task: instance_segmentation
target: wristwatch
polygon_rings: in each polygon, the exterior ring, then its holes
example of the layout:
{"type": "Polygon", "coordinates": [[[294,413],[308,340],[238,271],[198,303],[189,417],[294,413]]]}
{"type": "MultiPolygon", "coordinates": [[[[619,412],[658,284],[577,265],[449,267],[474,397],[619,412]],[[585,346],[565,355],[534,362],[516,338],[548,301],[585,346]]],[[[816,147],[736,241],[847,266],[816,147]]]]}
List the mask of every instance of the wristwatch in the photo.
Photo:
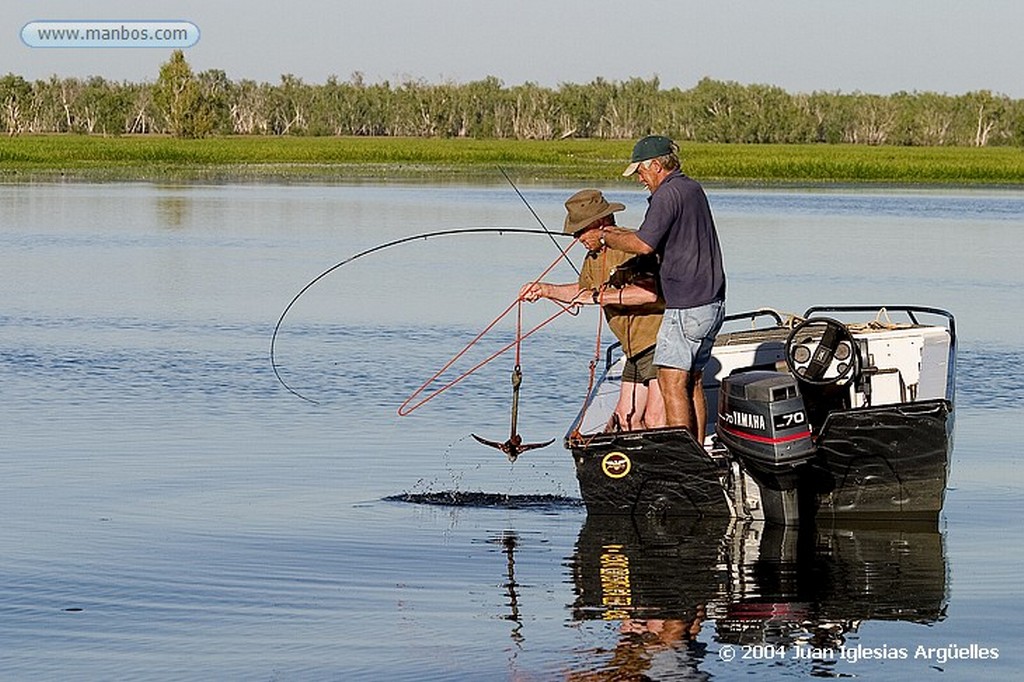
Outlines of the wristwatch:
{"type": "Polygon", "coordinates": [[[595,305],[600,305],[600,290],[596,288],[593,289],[592,300],[595,305]]]}

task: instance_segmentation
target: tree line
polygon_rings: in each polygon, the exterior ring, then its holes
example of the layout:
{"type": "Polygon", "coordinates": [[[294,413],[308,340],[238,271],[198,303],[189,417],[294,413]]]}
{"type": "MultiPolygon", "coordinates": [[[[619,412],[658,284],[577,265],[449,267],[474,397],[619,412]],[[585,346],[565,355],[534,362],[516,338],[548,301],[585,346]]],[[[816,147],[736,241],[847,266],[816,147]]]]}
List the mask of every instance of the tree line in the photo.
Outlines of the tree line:
{"type": "Polygon", "coordinates": [[[224,135],[388,136],[542,139],[570,138],[633,139],[656,131],[683,141],[734,143],[841,143],[878,145],[955,146],[1024,146],[1024,101],[983,90],[956,95],[927,92],[902,92],[889,95],[833,92],[791,93],[775,86],[703,79],[690,89],[662,88],[657,78],[611,81],[600,78],[586,84],[562,84],[553,89],[528,82],[508,87],[495,77],[461,84],[415,81],[368,83],[359,72],[344,81],[332,76],[323,84],[310,84],[293,75],[283,75],[277,84],[230,80],[222,70],[193,71],[181,51],[175,51],[152,83],[118,82],[97,77],[29,81],[13,73],[0,78],[0,128],[9,135],[67,133],[110,135],[165,134],[180,137],[224,135]]]}

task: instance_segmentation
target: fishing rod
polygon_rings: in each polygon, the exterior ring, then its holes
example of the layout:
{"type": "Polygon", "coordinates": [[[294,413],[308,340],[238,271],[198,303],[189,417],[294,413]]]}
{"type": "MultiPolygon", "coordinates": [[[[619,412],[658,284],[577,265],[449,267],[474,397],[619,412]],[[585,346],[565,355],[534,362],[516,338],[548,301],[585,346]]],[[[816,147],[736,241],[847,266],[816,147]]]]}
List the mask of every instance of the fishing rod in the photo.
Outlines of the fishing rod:
{"type": "MultiPolygon", "coordinates": [[[[556,235],[545,227],[541,230],[530,228],[489,227],[470,227],[433,231],[404,237],[378,245],[355,254],[331,266],[312,279],[296,293],[284,309],[276,323],[272,334],[270,346],[270,358],[273,372],[279,383],[292,394],[305,401],[314,404],[319,404],[319,402],[303,394],[287,383],[281,374],[276,358],[276,343],[280,330],[287,315],[301,297],[309,290],[328,275],[342,267],[364,257],[383,250],[411,242],[438,237],[468,234],[545,234],[553,239],[556,235]]],[[[571,237],[573,236],[559,234],[556,236],[571,237]]],[[[562,252],[561,246],[558,251],[562,252]]]]}

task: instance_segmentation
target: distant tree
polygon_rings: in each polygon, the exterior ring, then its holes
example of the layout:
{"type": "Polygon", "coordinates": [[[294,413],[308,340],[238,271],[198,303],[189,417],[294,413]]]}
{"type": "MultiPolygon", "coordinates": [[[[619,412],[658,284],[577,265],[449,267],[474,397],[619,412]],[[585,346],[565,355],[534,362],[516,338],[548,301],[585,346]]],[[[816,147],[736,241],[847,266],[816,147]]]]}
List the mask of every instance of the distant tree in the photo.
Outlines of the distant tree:
{"type": "Polygon", "coordinates": [[[659,88],[659,82],[657,78],[646,80],[638,78],[633,78],[614,86],[611,97],[606,106],[603,121],[607,126],[608,138],[631,138],[652,132],[651,128],[654,108],[659,88]]]}
{"type": "Polygon", "coordinates": [[[610,97],[610,87],[604,87],[607,82],[600,78],[589,84],[585,85],[569,83],[561,83],[558,90],[558,96],[561,103],[562,136],[591,137],[602,136],[601,122],[604,117],[610,97]]]}
{"type": "Polygon", "coordinates": [[[54,75],[47,81],[37,80],[32,86],[32,93],[30,109],[30,120],[27,127],[29,131],[34,133],[65,132],[69,129],[68,114],[63,105],[63,81],[54,75]]]}
{"type": "Polygon", "coordinates": [[[744,86],[735,82],[723,82],[704,77],[688,94],[689,116],[693,122],[695,136],[697,140],[716,142],[738,142],[741,135],[740,130],[743,124],[743,100],[746,94],[744,86]]]}
{"type": "Polygon", "coordinates": [[[1017,146],[1024,146],[1024,100],[1015,100],[1011,104],[1007,117],[1008,123],[1008,135],[1007,139],[1008,143],[1017,146]]]}
{"type": "Polygon", "coordinates": [[[277,135],[298,134],[305,132],[308,121],[308,116],[313,100],[311,89],[303,83],[302,79],[291,74],[283,74],[279,85],[268,92],[270,130],[277,135]]]}
{"type": "Polygon", "coordinates": [[[909,132],[910,143],[927,146],[941,146],[955,143],[956,103],[954,99],[944,95],[940,95],[933,92],[926,92],[916,95],[915,100],[913,122],[915,128],[909,132]]]}
{"type": "Polygon", "coordinates": [[[233,133],[246,135],[259,134],[267,134],[269,127],[266,109],[267,87],[259,85],[255,81],[244,79],[235,85],[232,89],[230,112],[233,133]]]}
{"type": "Polygon", "coordinates": [[[218,69],[210,69],[197,74],[196,78],[199,88],[200,99],[210,118],[211,131],[218,134],[230,133],[231,129],[230,103],[229,99],[232,85],[225,72],[218,69]]]}
{"type": "Polygon", "coordinates": [[[965,105],[974,116],[974,134],[972,142],[975,147],[987,146],[994,131],[998,128],[1006,108],[1003,98],[995,96],[989,91],[985,90],[969,93],[964,96],[965,105]]]}
{"type": "Polygon", "coordinates": [[[119,135],[125,132],[126,111],[131,108],[130,90],[131,85],[108,81],[95,75],[82,84],[75,102],[76,124],[78,131],[90,134],[119,135]]]}
{"type": "Polygon", "coordinates": [[[503,97],[503,88],[500,80],[494,77],[488,77],[483,80],[471,82],[456,89],[457,105],[457,124],[454,134],[459,137],[487,138],[496,136],[496,110],[503,97]]]}
{"type": "Polygon", "coordinates": [[[867,95],[861,94],[856,97],[855,115],[851,127],[848,131],[848,142],[873,145],[882,145],[890,142],[896,127],[898,113],[895,101],[891,98],[878,95],[867,95]]]}
{"type": "Polygon", "coordinates": [[[7,131],[8,135],[13,136],[18,134],[24,130],[26,114],[29,108],[33,93],[32,86],[23,77],[10,73],[0,79],[0,119],[7,131]]]}
{"type": "Polygon", "coordinates": [[[849,117],[849,100],[838,93],[818,92],[795,96],[795,103],[807,128],[806,136],[803,141],[815,143],[838,143],[844,141],[845,131],[849,117]]]}
{"type": "Polygon", "coordinates": [[[213,131],[216,115],[210,101],[204,96],[199,82],[195,77],[181,50],[175,50],[169,61],[162,65],[154,89],[154,103],[166,122],[166,132],[177,137],[204,137],[213,131]]]}
{"type": "Polygon", "coordinates": [[[147,134],[153,131],[157,115],[153,101],[153,87],[147,84],[126,84],[124,90],[126,105],[123,115],[123,129],[125,133],[147,134]]]}

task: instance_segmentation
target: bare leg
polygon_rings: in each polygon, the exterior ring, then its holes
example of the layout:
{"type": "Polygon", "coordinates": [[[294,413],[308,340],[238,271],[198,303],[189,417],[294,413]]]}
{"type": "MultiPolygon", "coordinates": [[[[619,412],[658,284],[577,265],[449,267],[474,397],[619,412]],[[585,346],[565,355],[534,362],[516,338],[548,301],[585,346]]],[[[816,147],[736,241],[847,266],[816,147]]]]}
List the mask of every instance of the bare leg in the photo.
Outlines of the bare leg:
{"type": "Polygon", "coordinates": [[[658,380],[664,400],[667,426],[682,426],[687,428],[696,436],[694,407],[690,387],[690,377],[688,371],[666,367],[658,367],[658,380]]]}
{"type": "Polygon", "coordinates": [[[643,417],[643,424],[645,428],[658,428],[666,425],[665,406],[659,383],[657,379],[653,379],[648,382],[647,388],[648,388],[646,408],[643,417]]]}
{"type": "Polygon", "coordinates": [[[629,431],[641,428],[642,418],[647,401],[648,393],[648,388],[640,383],[622,381],[618,402],[615,409],[615,413],[623,430],[629,431]]]}
{"type": "Polygon", "coordinates": [[[702,372],[697,372],[692,375],[690,389],[690,393],[693,406],[696,425],[695,435],[698,443],[703,445],[706,434],[706,429],[708,414],[706,399],[702,381],[702,372]]]}

